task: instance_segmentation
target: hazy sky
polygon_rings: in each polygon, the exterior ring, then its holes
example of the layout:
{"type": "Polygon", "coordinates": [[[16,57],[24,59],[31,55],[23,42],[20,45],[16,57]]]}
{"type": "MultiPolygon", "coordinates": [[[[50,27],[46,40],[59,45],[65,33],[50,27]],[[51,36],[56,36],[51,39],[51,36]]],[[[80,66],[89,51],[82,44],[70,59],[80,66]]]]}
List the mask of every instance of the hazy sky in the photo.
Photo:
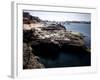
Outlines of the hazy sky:
{"type": "Polygon", "coordinates": [[[25,12],[29,12],[32,16],[36,16],[43,20],[57,21],[91,21],[91,15],[88,13],[69,13],[65,12],[67,13],[59,12],[53,12],[39,11],[23,11],[25,12]]]}

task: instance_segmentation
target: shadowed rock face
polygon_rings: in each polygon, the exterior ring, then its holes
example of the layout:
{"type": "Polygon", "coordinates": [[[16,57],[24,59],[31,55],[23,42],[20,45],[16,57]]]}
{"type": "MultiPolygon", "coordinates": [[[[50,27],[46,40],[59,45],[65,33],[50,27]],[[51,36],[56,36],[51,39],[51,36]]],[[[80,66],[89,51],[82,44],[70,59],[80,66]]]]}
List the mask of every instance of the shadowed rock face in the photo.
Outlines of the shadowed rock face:
{"type": "Polygon", "coordinates": [[[44,65],[39,62],[39,57],[35,56],[32,52],[32,48],[25,43],[23,45],[23,69],[27,69],[40,68],[44,68],[44,65]]]}
{"type": "Polygon", "coordinates": [[[59,52],[59,50],[60,46],[59,48],[58,44],[53,43],[47,40],[36,40],[38,41],[33,41],[31,47],[33,48],[33,52],[35,55],[43,57],[49,59],[50,58],[51,59],[55,59],[53,58],[57,57],[57,56],[59,52]]]}
{"type": "Polygon", "coordinates": [[[54,59],[58,56],[60,52],[68,52],[80,54],[89,54],[90,52],[89,53],[87,46],[86,48],[85,43],[83,39],[83,35],[81,33],[68,31],[66,29],[63,25],[56,23],[55,24],[51,22],[46,23],[42,21],[37,17],[32,16],[27,13],[24,13],[23,18],[24,16],[23,22],[24,20],[24,24],[26,24],[30,25],[31,23],[34,24],[40,24],[38,25],[42,24],[42,28],[41,26],[39,27],[32,26],[32,28],[28,29],[29,30],[25,29],[23,31],[23,41],[24,43],[23,48],[24,46],[23,51],[23,62],[24,60],[23,67],[24,69],[41,68],[45,67],[44,66],[44,65],[39,62],[39,57],[35,57],[38,56],[49,59],[54,59]]]}
{"type": "Polygon", "coordinates": [[[67,31],[60,29],[62,30],[54,30],[50,31],[52,30],[47,30],[47,26],[46,29],[43,30],[41,27],[38,31],[38,29],[27,30],[29,31],[25,30],[24,33],[27,33],[27,35],[25,34],[23,35],[25,40],[23,41],[28,42],[30,42],[31,46],[33,50],[33,53],[38,56],[41,56],[47,58],[55,58],[59,52],[63,52],[61,51],[68,52],[83,53],[90,53],[86,51],[87,48],[85,47],[85,43],[83,39],[83,36],[80,34],[76,34],[78,35],[74,34],[70,33],[72,32],[67,31]]]}

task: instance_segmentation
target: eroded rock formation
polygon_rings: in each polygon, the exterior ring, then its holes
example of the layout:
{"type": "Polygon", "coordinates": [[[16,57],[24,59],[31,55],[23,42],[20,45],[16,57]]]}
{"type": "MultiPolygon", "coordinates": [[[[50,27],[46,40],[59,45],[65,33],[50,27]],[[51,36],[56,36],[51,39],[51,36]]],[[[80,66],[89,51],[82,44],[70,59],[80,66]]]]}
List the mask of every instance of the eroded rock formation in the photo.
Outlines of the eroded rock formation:
{"type": "Polygon", "coordinates": [[[84,38],[83,40],[83,35],[81,33],[68,31],[64,26],[58,23],[49,22],[45,23],[47,22],[41,20],[37,17],[31,16],[27,13],[24,14],[23,22],[25,25],[24,24],[23,34],[23,38],[24,46],[23,44],[24,48],[23,49],[24,53],[23,51],[24,57],[23,55],[24,59],[23,58],[24,62],[23,64],[24,68],[41,68],[45,67],[44,65],[39,62],[39,57],[35,57],[38,56],[40,56],[46,58],[51,58],[55,59],[55,58],[59,53],[60,52],[62,51],[67,52],[72,52],[86,54],[90,53],[91,52],[87,51],[87,47],[85,45],[84,38]],[[25,28],[26,24],[30,28],[25,28]],[[39,26],[34,26],[37,25],[39,26]],[[31,25],[32,24],[34,25],[31,25]]]}
{"type": "Polygon", "coordinates": [[[28,45],[29,44],[23,43],[23,69],[27,69],[40,68],[44,68],[44,65],[39,62],[39,57],[34,55],[32,52],[32,48],[28,45]]]}

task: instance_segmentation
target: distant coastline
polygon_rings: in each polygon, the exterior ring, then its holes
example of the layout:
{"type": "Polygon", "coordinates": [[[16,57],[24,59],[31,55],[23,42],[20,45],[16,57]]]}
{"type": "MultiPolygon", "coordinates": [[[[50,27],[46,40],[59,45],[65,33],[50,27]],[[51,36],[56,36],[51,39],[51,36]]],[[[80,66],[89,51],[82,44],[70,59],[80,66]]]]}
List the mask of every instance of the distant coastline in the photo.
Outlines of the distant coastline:
{"type": "Polygon", "coordinates": [[[92,22],[88,21],[66,21],[64,22],[71,23],[79,23],[90,24],[92,22]]]}
{"type": "Polygon", "coordinates": [[[91,24],[91,21],[63,21],[57,22],[59,21],[53,21],[43,20],[43,22],[49,22],[58,23],[56,22],[64,24],[67,23],[80,23],[87,24],[91,24]]]}

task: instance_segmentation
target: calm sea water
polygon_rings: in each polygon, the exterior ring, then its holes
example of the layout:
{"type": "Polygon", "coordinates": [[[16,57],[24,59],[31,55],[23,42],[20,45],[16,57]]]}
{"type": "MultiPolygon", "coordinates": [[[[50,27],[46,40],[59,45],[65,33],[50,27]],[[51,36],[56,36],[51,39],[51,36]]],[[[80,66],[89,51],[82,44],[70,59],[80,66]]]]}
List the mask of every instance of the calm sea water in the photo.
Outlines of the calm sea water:
{"type": "MultiPolygon", "coordinates": [[[[65,53],[63,52],[59,53],[59,55],[54,59],[56,60],[48,59],[48,60],[44,58],[40,57],[41,64],[42,62],[44,64],[46,68],[61,67],[69,67],[78,66],[82,66],[90,64],[90,55],[85,55],[87,56],[82,55],[78,55],[71,53],[65,53]]],[[[66,24],[63,25],[65,26],[67,30],[78,32],[82,33],[85,37],[84,38],[86,46],[90,48],[91,44],[91,25],[90,24],[78,23],[69,23],[71,24],[66,23],[66,24]]]]}

